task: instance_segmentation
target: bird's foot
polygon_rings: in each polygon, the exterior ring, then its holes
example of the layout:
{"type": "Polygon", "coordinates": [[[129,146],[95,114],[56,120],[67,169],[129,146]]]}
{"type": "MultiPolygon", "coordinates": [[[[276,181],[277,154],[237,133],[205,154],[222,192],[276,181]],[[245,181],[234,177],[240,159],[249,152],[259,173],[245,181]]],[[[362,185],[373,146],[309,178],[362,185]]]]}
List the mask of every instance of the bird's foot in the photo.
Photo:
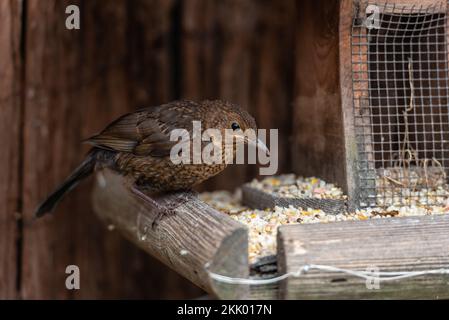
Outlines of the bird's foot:
{"type": "Polygon", "coordinates": [[[154,207],[156,212],[156,216],[152,223],[152,229],[154,230],[158,224],[163,218],[175,215],[178,208],[189,201],[191,200],[191,196],[197,196],[199,193],[191,189],[187,189],[176,191],[172,191],[168,193],[176,195],[176,202],[168,205],[163,205],[161,204],[142,191],[146,188],[138,184],[134,184],[131,189],[137,196],[146,201],[150,203],[154,207]]]}
{"type": "Polygon", "coordinates": [[[162,206],[158,204],[159,206],[156,210],[156,216],[154,220],[152,222],[152,230],[155,230],[158,225],[159,222],[165,217],[172,216],[176,214],[176,208],[178,207],[166,206],[162,206]]]}
{"type": "Polygon", "coordinates": [[[190,197],[187,195],[197,195],[197,192],[190,189],[185,189],[187,190],[172,191],[168,192],[168,193],[176,195],[176,202],[169,205],[163,206],[159,204],[156,201],[152,200],[159,206],[158,211],[158,213],[152,224],[153,231],[157,226],[159,221],[163,218],[167,216],[172,216],[176,214],[176,210],[181,206],[189,201],[190,201],[190,197]]]}
{"type": "Polygon", "coordinates": [[[168,216],[172,216],[176,214],[176,209],[179,205],[178,204],[172,205],[163,205],[159,203],[151,197],[143,192],[141,188],[140,189],[138,185],[133,185],[131,188],[132,192],[145,201],[151,203],[151,204],[155,210],[156,216],[152,223],[152,228],[154,231],[158,224],[163,218],[168,216]]]}

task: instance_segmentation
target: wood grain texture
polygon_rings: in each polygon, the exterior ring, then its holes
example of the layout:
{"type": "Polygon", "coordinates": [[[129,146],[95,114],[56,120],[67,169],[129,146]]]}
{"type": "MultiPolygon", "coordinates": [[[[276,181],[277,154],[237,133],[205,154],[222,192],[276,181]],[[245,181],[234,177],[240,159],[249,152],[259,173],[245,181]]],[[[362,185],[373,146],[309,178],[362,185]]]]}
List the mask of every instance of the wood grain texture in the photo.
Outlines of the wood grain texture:
{"type": "Polygon", "coordinates": [[[170,4],[165,1],[140,2],[116,1],[27,1],[26,76],[24,178],[24,233],[21,294],[23,298],[61,298],[185,298],[196,297],[202,292],[124,240],[117,234],[106,232],[91,210],[89,185],[82,184],[58,206],[53,215],[38,221],[33,221],[33,212],[37,204],[59,183],[64,179],[83,157],[88,149],[79,142],[98,131],[117,117],[138,107],[140,103],[155,104],[170,97],[169,65],[159,62],[171,51],[169,43],[147,40],[167,31],[165,27],[160,30],[150,23],[130,40],[127,32],[142,27],[142,17],[136,14],[150,11],[155,22],[170,21],[170,4]],[[65,27],[65,7],[69,4],[79,4],[81,11],[81,30],[69,32],[65,27]],[[81,274],[81,290],[71,291],[65,289],[65,267],[71,264],[79,265],[81,274]],[[136,73],[135,62],[150,68],[147,74],[144,68],[136,73]],[[145,84],[152,89],[145,95],[139,94],[145,84]],[[145,55],[135,53],[140,48],[145,48],[145,55]],[[158,75],[152,74],[158,64],[158,75]]]}
{"type": "Polygon", "coordinates": [[[341,111],[340,86],[339,81],[340,74],[339,67],[339,1],[301,1],[297,8],[296,51],[296,70],[295,99],[293,127],[293,158],[292,163],[295,173],[306,176],[317,176],[327,181],[335,183],[344,188],[346,187],[345,162],[345,146],[343,132],[343,121],[341,111]]]}
{"type": "Polygon", "coordinates": [[[226,215],[218,212],[199,200],[195,194],[189,193],[174,193],[158,196],[151,196],[162,206],[174,208],[176,214],[160,219],[157,226],[153,228],[153,223],[159,214],[153,204],[132,192],[129,185],[123,177],[108,170],[97,172],[96,186],[93,197],[95,211],[104,221],[123,233],[129,240],[205,290],[212,294],[217,294],[222,298],[232,298],[241,297],[242,291],[235,290],[231,287],[210,282],[207,270],[224,275],[238,277],[248,277],[249,273],[248,262],[248,237],[246,227],[230,218],[226,215]]]}
{"type": "MultiPolygon", "coordinates": [[[[195,0],[182,2],[181,41],[180,45],[182,56],[180,64],[182,76],[180,86],[180,97],[194,100],[213,99],[223,99],[239,104],[242,108],[249,109],[251,104],[252,51],[253,39],[257,14],[246,14],[250,12],[255,13],[255,1],[226,0],[222,1],[195,0]]],[[[221,188],[233,189],[247,180],[248,170],[247,166],[241,165],[230,165],[226,170],[204,183],[199,189],[221,188]]]]}
{"type": "MultiPolygon", "coordinates": [[[[300,267],[308,264],[327,265],[352,270],[367,271],[368,267],[376,266],[380,272],[418,271],[449,268],[448,238],[449,230],[449,215],[447,215],[376,219],[364,221],[351,221],[322,224],[308,224],[280,227],[278,235],[278,261],[280,273],[297,271],[300,267]]],[[[428,275],[388,282],[380,282],[380,289],[367,289],[366,280],[349,275],[340,273],[312,270],[296,278],[290,278],[283,283],[284,298],[289,299],[404,299],[447,299],[449,295],[448,283],[449,279],[448,275],[428,275]]]]}
{"type": "Polygon", "coordinates": [[[0,6],[0,107],[1,111],[0,124],[0,136],[2,140],[2,152],[0,152],[0,274],[0,299],[18,298],[17,285],[20,280],[18,262],[20,246],[20,226],[18,222],[20,215],[21,184],[20,167],[22,145],[21,140],[21,133],[22,101],[20,93],[22,83],[21,79],[22,63],[20,48],[21,32],[21,17],[22,3],[18,1],[1,1],[0,6]]]}
{"type": "Polygon", "coordinates": [[[130,91],[129,95],[130,103],[136,107],[142,107],[150,105],[160,105],[176,98],[176,60],[175,51],[178,39],[174,37],[177,31],[175,25],[178,18],[175,14],[180,7],[180,2],[175,0],[135,0],[128,2],[127,13],[129,21],[126,30],[128,41],[127,53],[128,59],[128,78],[130,91]]]}
{"type": "Polygon", "coordinates": [[[350,67],[351,63],[351,32],[353,8],[353,4],[352,0],[342,0],[340,4],[339,29],[339,72],[341,103],[341,111],[343,123],[344,146],[342,160],[344,164],[342,171],[344,181],[342,185],[348,196],[348,206],[351,211],[355,209],[358,199],[358,186],[356,174],[357,170],[356,166],[358,153],[355,132],[354,119],[352,71],[350,67]]]}
{"type": "MultiPolygon", "coordinates": [[[[66,266],[73,264],[80,266],[82,289],[90,288],[89,277],[98,277],[94,281],[104,281],[105,272],[101,273],[96,270],[106,268],[100,256],[95,259],[89,259],[89,246],[86,247],[86,241],[91,241],[92,246],[100,246],[102,241],[95,241],[87,235],[92,233],[91,217],[85,225],[83,216],[88,215],[90,210],[82,194],[89,191],[80,188],[71,194],[55,211],[55,215],[33,222],[33,213],[36,206],[56,185],[60,183],[82,158],[84,152],[79,143],[82,139],[82,129],[85,125],[85,119],[90,116],[89,107],[83,100],[83,85],[89,86],[86,73],[91,67],[81,71],[79,67],[85,63],[78,45],[82,40],[82,30],[87,29],[88,23],[84,18],[81,31],[68,31],[65,27],[65,9],[69,1],[28,1],[26,15],[27,31],[25,43],[26,49],[26,88],[24,136],[25,141],[24,160],[24,234],[21,296],[26,299],[66,299],[74,297],[76,291],[70,291],[65,288],[66,266]],[[87,269],[81,262],[80,256],[91,264],[87,269]]],[[[96,116],[101,118],[105,106],[100,103],[96,116]]],[[[116,22],[110,11],[110,20],[116,22]]],[[[95,253],[104,252],[97,247],[95,253]]],[[[79,1],[69,3],[80,5],[79,1]]],[[[83,294],[84,290],[80,290],[77,294],[83,294]]],[[[92,291],[94,296],[99,292],[92,291]]]]}
{"type": "MultiPolygon", "coordinates": [[[[422,8],[424,11],[428,8],[432,8],[442,10],[439,12],[446,12],[447,1],[445,0],[390,0],[382,2],[374,0],[369,0],[367,1],[363,1],[364,7],[367,5],[372,4],[379,6],[379,12],[388,14],[392,13],[396,14],[409,12],[412,7],[416,9],[422,8]]],[[[359,14],[365,18],[365,12],[360,10],[359,14]]],[[[352,1],[357,4],[363,2],[359,0],[352,1]]]]}
{"type": "MultiPolygon", "coordinates": [[[[291,156],[292,150],[291,146],[292,124],[291,117],[293,110],[293,95],[295,71],[295,38],[296,8],[297,2],[289,0],[281,1],[255,1],[257,19],[255,25],[255,32],[251,39],[254,43],[251,51],[252,57],[251,80],[250,91],[251,97],[250,112],[255,116],[259,128],[268,129],[278,129],[278,172],[291,172],[291,156]]],[[[250,174],[247,178],[257,177],[258,171],[256,165],[247,168],[250,174]]]]}
{"type": "MultiPolygon", "coordinates": [[[[221,1],[193,0],[182,2],[181,42],[180,47],[181,57],[180,72],[182,76],[180,86],[180,97],[192,99],[219,98],[237,103],[248,110],[255,118],[259,128],[272,129],[279,129],[279,171],[290,171],[290,145],[291,127],[290,116],[293,87],[293,68],[295,1],[250,1],[229,0],[221,1]]],[[[203,184],[201,189],[221,188],[232,189],[257,176],[257,167],[253,165],[232,165],[222,173],[203,184]]]]}

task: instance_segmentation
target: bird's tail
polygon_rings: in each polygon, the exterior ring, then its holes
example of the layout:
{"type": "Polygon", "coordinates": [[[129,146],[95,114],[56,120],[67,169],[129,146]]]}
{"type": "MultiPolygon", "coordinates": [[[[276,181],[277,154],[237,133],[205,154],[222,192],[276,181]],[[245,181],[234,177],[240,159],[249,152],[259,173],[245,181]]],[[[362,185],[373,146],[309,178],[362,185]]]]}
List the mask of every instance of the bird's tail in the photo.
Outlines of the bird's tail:
{"type": "Polygon", "coordinates": [[[53,209],[62,198],[67,193],[73,189],[79,182],[93,173],[95,167],[97,150],[93,149],[87,156],[85,159],[58,188],[47,197],[38,207],[35,212],[35,217],[40,217],[53,210],[53,209]]]}

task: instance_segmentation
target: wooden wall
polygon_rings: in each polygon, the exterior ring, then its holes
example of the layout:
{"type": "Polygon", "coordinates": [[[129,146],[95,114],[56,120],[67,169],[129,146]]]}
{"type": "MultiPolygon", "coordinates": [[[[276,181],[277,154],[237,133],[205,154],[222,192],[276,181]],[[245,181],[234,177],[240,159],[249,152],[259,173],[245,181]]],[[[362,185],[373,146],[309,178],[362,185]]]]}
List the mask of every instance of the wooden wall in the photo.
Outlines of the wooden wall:
{"type": "MultiPolygon", "coordinates": [[[[90,205],[90,183],[84,183],[62,202],[53,215],[37,221],[33,220],[33,212],[37,204],[76,166],[88,149],[80,141],[96,132],[119,115],[138,107],[157,104],[179,98],[197,99],[222,98],[241,104],[255,116],[260,128],[278,128],[280,133],[280,171],[285,172],[302,165],[291,160],[293,138],[300,120],[294,111],[309,93],[308,88],[296,82],[309,81],[296,62],[303,58],[312,63],[306,71],[313,74],[322,60],[331,67],[335,62],[333,48],[323,35],[324,30],[310,30],[297,19],[303,7],[310,12],[319,8],[314,1],[202,0],[58,0],[0,0],[0,137],[2,144],[0,157],[0,298],[191,298],[201,294],[200,290],[130,244],[113,231],[108,231],[93,214],[90,205]],[[81,290],[71,292],[65,288],[65,267],[71,264],[79,265],[81,273],[81,290]],[[65,7],[70,4],[78,4],[81,10],[81,30],[65,29],[65,7]],[[299,31],[308,34],[306,40],[316,43],[318,54],[301,55],[302,46],[299,31]]],[[[203,188],[233,188],[255,176],[256,166],[234,166],[205,184],[203,188]]],[[[332,96],[335,90],[327,74],[316,73],[317,79],[332,96]]],[[[304,46],[313,51],[314,47],[304,46]]]]}
{"type": "Polygon", "coordinates": [[[341,110],[339,59],[339,1],[317,0],[313,1],[305,1],[297,8],[296,55],[294,126],[293,145],[292,149],[294,162],[292,170],[302,175],[315,175],[332,182],[337,182],[341,187],[346,187],[345,154],[345,148],[343,136],[343,120],[341,110]]]}

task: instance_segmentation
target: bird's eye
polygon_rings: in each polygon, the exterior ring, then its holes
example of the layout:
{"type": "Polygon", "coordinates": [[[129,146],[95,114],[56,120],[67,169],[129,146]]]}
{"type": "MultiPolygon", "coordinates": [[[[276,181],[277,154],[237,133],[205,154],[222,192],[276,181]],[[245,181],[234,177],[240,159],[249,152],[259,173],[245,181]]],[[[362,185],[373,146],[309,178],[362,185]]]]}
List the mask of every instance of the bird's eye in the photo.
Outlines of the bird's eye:
{"type": "Polygon", "coordinates": [[[232,131],[233,129],[234,131],[240,129],[240,125],[238,123],[234,122],[231,124],[232,131]]]}

